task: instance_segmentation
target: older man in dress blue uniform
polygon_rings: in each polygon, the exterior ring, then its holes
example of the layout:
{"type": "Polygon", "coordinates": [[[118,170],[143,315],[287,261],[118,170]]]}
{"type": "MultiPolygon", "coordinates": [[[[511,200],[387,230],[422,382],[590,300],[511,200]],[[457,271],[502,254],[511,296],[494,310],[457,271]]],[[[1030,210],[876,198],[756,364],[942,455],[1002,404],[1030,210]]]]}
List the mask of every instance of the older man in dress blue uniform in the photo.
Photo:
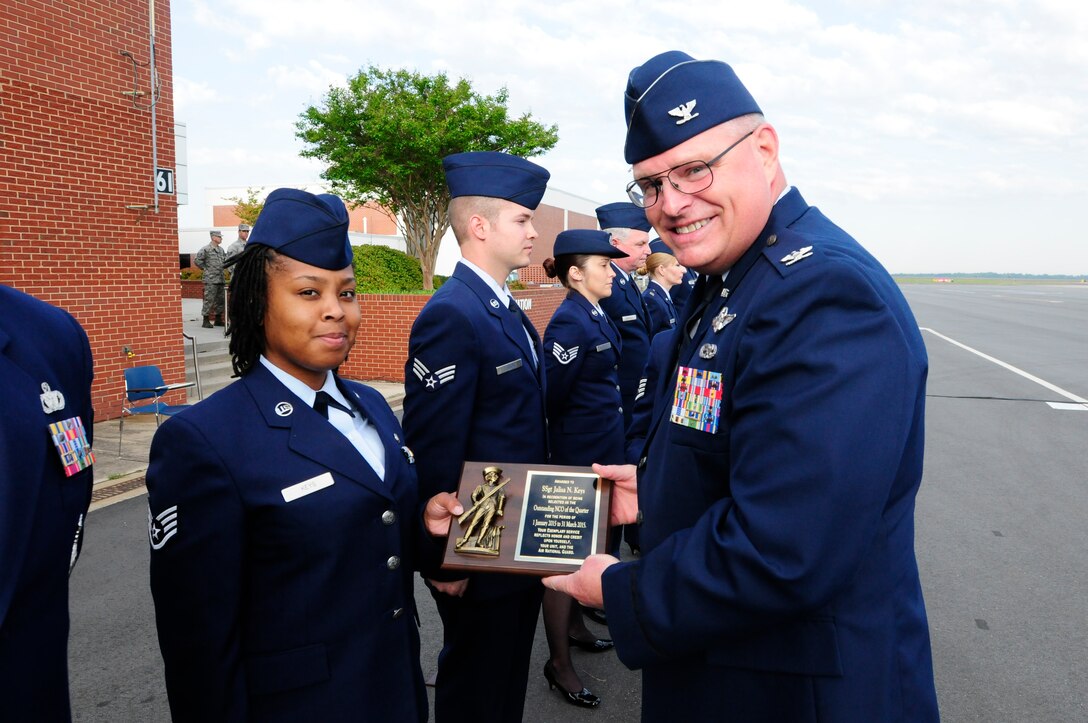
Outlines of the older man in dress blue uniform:
{"type": "MultiPolygon", "coordinates": [[[[528,264],[536,232],[531,221],[544,193],[550,173],[527,160],[494,151],[453,154],[442,161],[451,197],[449,213],[462,256],[452,276],[424,307],[411,329],[405,373],[404,429],[417,456],[421,489],[425,496],[456,489],[464,461],[504,463],[545,463],[547,459],[543,350],[537,333],[513,299],[505,282],[511,272],[528,264]]],[[[543,589],[535,577],[492,574],[469,575],[441,571],[437,557],[423,570],[444,626],[444,646],[439,658],[435,697],[436,721],[521,721],[531,650],[543,589]]]]}
{"type": "MultiPolygon", "coordinates": [[[[927,620],[914,550],[914,510],[922,471],[926,354],[915,320],[894,281],[870,254],[787,185],[779,162],[777,134],[730,66],[672,51],[655,57],[631,72],[626,95],[626,160],[634,165],[631,192],[681,263],[703,273],[663,365],[637,484],[643,548],[642,559],[622,563],[607,556],[591,557],[577,574],[547,582],[591,603],[604,602],[618,655],[627,666],[643,670],[643,720],[745,721],[929,721],[938,719],[927,620]]],[[[632,467],[603,469],[629,489],[632,467]]],[[[622,498],[614,507],[621,518],[633,514],[622,498]]]]}
{"type": "Polygon", "coordinates": [[[91,443],[94,419],[91,405],[92,359],[86,333],[68,313],[7,286],[0,286],[0,718],[10,721],[62,721],[70,719],[67,657],[69,592],[67,583],[82,543],[82,531],[93,482],[91,443]]]}
{"type": "Polygon", "coordinates": [[[601,307],[619,330],[623,345],[619,374],[625,426],[629,426],[639,385],[649,352],[650,335],[650,318],[632,274],[644,263],[650,252],[648,233],[651,229],[644,210],[629,202],[616,202],[597,207],[596,213],[601,229],[610,234],[612,245],[627,255],[612,262],[615,274],[611,296],[601,299],[601,307]]]}

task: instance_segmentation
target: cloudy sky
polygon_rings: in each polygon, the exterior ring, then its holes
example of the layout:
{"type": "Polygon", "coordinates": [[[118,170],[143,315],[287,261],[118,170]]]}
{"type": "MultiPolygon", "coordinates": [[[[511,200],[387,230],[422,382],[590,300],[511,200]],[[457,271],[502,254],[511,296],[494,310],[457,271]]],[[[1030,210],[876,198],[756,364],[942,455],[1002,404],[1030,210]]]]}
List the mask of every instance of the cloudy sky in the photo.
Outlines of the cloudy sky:
{"type": "Polygon", "coordinates": [[[181,227],[211,225],[205,188],[298,186],[320,179],[321,165],[301,158],[293,124],[304,109],[368,64],[469,78],[479,93],[509,89],[511,110],[559,126],[559,144],[537,160],[552,172],[552,186],[601,203],[622,200],[631,169],[623,162],[623,92],[629,70],[660,51],[674,49],[731,63],[779,132],[787,181],[868,247],[893,273],[1000,272],[1088,274],[1088,240],[1078,207],[1088,208],[1088,4],[1078,0],[879,0],[722,2],[718,0],[479,1],[357,0],[172,0],[176,118],[188,125],[191,205],[181,210],[181,227]]]}

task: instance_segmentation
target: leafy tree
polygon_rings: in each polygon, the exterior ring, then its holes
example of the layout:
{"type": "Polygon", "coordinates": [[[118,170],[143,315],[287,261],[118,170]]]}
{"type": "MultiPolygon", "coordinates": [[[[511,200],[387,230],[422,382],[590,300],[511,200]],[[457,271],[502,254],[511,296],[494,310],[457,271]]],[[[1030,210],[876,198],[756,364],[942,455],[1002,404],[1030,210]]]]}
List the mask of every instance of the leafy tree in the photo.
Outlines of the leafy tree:
{"type": "Polygon", "coordinates": [[[263,209],[264,201],[259,195],[263,193],[264,188],[256,189],[247,187],[245,197],[228,197],[227,200],[235,203],[234,214],[243,222],[252,226],[263,209]]]}
{"type": "Polygon", "coordinates": [[[545,126],[533,120],[530,113],[512,120],[507,113],[508,92],[504,87],[491,97],[474,92],[468,80],[460,79],[451,84],[445,73],[429,76],[406,70],[387,70],[371,65],[350,79],[346,87],[331,87],[319,106],[307,107],[296,124],[297,136],[307,144],[301,155],[319,159],[328,165],[322,177],[331,182],[332,189],[353,206],[372,201],[392,211],[410,254],[421,262],[424,290],[433,288],[433,270],[442,237],[449,227],[448,210],[449,197],[440,160],[448,154],[469,151],[501,151],[524,157],[538,155],[553,147],[558,139],[557,125],[545,126]]]}

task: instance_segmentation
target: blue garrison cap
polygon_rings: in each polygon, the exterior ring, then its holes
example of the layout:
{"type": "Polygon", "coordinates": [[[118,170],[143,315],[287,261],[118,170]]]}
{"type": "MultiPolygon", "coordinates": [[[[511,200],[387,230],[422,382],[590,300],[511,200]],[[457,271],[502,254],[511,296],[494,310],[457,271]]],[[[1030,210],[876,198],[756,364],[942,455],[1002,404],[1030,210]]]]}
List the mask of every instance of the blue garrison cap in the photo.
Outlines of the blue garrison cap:
{"type": "Polygon", "coordinates": [[[628,130],[625,146],[625,161],[633,164],[659,154],[717,125],[744,115],[762,112],[751,95],[728,64],[714,60],[696,60],[681,51],[670,51],[657,55],[630,72],[625,97],[625,118],[628,130]]]}
{"type": "Polygon", "coordinates": [[[611,244],[611,236],[604,231],[585,229],[573,229],[561,232],[556,238],[553,249],[553,256],[557,257],[562,255],[575,254],[584,254],[605,256],[611,258],[621,258],[629,255],[611,244]]]}
{"type": "Polygon", "coordinates": [[[466,152],[447,156],[442,161],[451,198],[466,196],[482,196],[504,199],[530,209],[535,209],[543,197],[550,174],[546,169],[523,158],[500,152],[466,152]]]}
{"type": "Polygon", "coordinates": [[[675,255],[672,249],[665,244],[664,241],[659,238],[655,238],[649,241],[649,246],[651,253],[665,253],[671,255],[675,255]]]}
{"type": "Polygon", "coordinates": [[[645,209],[641,208],[630,202],[616,202],[603,205],[595,209],[598,222],[602,229],[619,228],[625,228],[649,232],[652,228],[645,214],[645,209]]]}
{"type": "Polygon", "coordinates": [[[329,194],[314,195],[305,191],[289,188],[279,188],[269,194],[251,232],[248,245],[264,245],[303,263],[330,270],[339,270],[352,265],[353,256],[348,237],[349,218],[345,205],[339,197],[329,194]]]}

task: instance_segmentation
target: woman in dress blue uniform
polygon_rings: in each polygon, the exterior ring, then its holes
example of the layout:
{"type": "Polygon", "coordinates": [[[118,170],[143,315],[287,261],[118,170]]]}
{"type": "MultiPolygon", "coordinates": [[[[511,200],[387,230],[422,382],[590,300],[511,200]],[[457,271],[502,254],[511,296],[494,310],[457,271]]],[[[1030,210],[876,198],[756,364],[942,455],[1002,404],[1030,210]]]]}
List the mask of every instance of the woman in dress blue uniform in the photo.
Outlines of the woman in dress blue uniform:
{"type": "MultiPolygon", "coordinates": [[[[561,232],[554,243],[554,258],[546,259],[543,266],[549,277],[557,277],[569,291],[551,319],[544,335],[545,360],[548,382],[547,404],[553,464],[586,466],[598,460],[624,461],[624,425],[618,371],[621,349],[620,335],[598,303],[612,293],[612,259],[627,256],[611,244],[608,232],[580,229],[561,232]]],[[[590,707],[598,705],[601,699],[584,687],[571,662],[570,644],[592,652],[603,652],[613,648],[610,640],[597,639],[586,627],[579,609],[569,596],[548,590],[542,607],[551,656],[543,671],[552,688],[559,687],[571,704],[590,707]]]]}
{"type": "Polygon", "coordinates": [[[659,333],[674,328],[677,312],[669,291],[684,278],[685,269],[672,254],[655,252],[648,257],[643,267],[637,272],[648,277],[649,281],[642,295],[650,320],[650,335],[651,339],[659,333]]]}
{"type": "Polygon", "coordinates": [[[280,188],[269,195],[246,250],[238,258],[231,304],[233,366],[241,380],[164,423],[153,439],[148,473],[151,582],[172,716],[175,721],[427,720],[427,699],[420,667],[412,571],[418,548],[436,544],[425,530],[440,533],[461,507],[451,495],[436,495],[421,512],[413,455],[403,444],[400,426],[379,392],[335,375],[353,345],[360,321],[344,203],[338,197],[280,188]]]}

